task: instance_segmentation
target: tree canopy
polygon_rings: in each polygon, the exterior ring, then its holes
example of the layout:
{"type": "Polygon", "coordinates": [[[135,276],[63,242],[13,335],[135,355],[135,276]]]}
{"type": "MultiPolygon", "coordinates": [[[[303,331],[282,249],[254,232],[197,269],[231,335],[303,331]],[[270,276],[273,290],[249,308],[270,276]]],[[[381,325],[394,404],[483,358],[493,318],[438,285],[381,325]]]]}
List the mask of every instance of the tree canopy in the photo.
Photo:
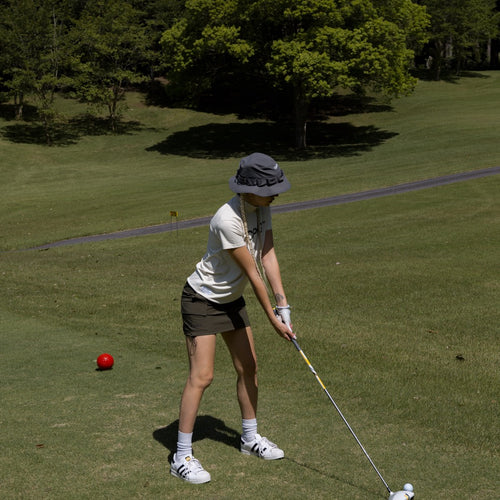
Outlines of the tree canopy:
{"type": "Polygon", "coordinates": [[[68,62],[69,52],[66,36],[68,27],[66,22],[67,16],[57,1],[19,0],[9,2],[2,10],[0,29],[1,49],[0,59],[7,88],[16,99],[16,114],[18,118],[22,117],[24,97],[29,94],[34,96],[38,105],[38,112],[45,127],[47,142],[52,142],[51,125],[54,113],[52,104],[56,90],[64,78],[63,69],[68,62]]]}
{"type": "MultiPolygon", "coordinates": [[[[307,146],[306,126],[313,106],[320,102],[335,103],[336,94],[347,91],[361,93],[373,90],[393,97],[413,91],[417,79],[411,75],[416,56],[431,52],[435,75],[438,79],[443,68],[453,63],[457,71],[475,61],[484,61],[487,43],[498,34],[499,21],[498,2],[492,0],[328,0],[0,0],[0,97],[14,100],[17,118],[22,119],[24,102],[30,98],[36,105],[38,119],[44,124],[48,144],[53,136],[51,130],[56,117],[53,103],[55,93],[62,91],[92,105],[106,108],[112,129],[120,118],[120,103],[127,88],[163,77],[171,90],[179,82],[187,100],[193,102],[206,91],[216,89],[224,81],[227,87],[260,88],[277,98],[272,103],[283,110],[294,110],[290,114],[295,123],[295,143],[300,149],[307,146]]],[[[499,66],[498,54],[494,54],[493,66],[499,66]]]]}
{"type": "Polygon", "coordinates": [[[76,69],[73,84],[76,90],[76,95],[86,102],[106,107],[111,125],[114,131],[120,112],[118,106],[125,93],[125,85],[132,85],[142,83],[146,78],[139,70],[139,66],[146,58],[148,43],[145,26],[141,20],[141,13],[128,3],[121,0],[90,0],[86,5],[79,18],[75,23],[70,35],[73,42],[75,59],[73,63],[76,69]]]}
{"type": "Polygon", "coordinates": [[[452,0],[445,2],[438,0],[419,0],[419,3],[427,8],[431,19],[430,34],[431,41],[429,54],[432,58],[429,66],[434,72],[435,78],[439,80],[443,68],[454,62],[457,74],[468,60],[479,62],[481,58],[480,49],[481,43],[498,35],[499,31],[499,13],[495,12],[496,0],[452,0]]]}
{"type": "Polygon", "coordinates": [[[362,0],[355,1],[339,0],[260,0],[252,2],[245,0],[186,0],[184,13],[173,26],[164,33],[162,42],[168,69],[172,75],[200,75],[195,80],[197,87],[209,86],[218,73],[233,70],[235,65],[246,68],[247,75],[258,78],[264,72],[276,87],[291,89],[295,114],[296,146],[302,148],[306,146],[306,125],[308,108],[312,100],[321,97],[330,97],[340,88],[361,92],[369,87],[394,96],[412,91],[416,81],[409,73],[415,51],[426,39],[426,30],[429,21],[424,8],[408,0],[396,0],[389,2],[362,0]]]}

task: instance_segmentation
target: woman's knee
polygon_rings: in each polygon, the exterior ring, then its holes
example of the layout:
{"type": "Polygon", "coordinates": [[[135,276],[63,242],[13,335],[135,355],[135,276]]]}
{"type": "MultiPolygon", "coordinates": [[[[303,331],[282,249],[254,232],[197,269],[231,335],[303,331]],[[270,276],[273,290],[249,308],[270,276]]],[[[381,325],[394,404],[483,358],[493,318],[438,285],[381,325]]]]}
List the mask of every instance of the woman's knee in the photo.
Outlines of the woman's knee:
{"type": "Polygon", "coordinates": [[[213,380],[214,376],[213,371],[206,371],[204,372],[191,373],[189,376],[189,383],[195,388],[199,390],[204,390],[210,386],[213,380]]]}
{"type": "Polygon", "coordinates": [[[190,386],[198,390],[204,390],[212,383],[214,375],[215,340],[215,336],[187,337],[187,345],[190,362],[190,369],[188,383],[190,386]]]}

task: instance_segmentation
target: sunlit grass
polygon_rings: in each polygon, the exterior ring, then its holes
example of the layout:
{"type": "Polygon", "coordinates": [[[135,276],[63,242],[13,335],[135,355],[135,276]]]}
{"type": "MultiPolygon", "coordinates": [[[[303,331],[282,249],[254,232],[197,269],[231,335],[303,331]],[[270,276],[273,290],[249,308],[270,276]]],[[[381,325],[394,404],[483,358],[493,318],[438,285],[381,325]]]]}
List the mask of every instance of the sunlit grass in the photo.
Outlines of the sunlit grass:
{"type": "MultiPolygon", "coordinates": [[[[49,148],[43,145],[9,141],[8,132],[15,122],[0,119],[0,152],[1,198],[0,223],[2,230],[1,249],[15,249],[86,234],[112,231],[168,222],[170,209],[178,211],[182,220],[211,215],[228,194],[227,180],[237,167],[240,156],[232,156],[233,151],[249,148],[262,149],[278,157],[294,188],[277,201],[281,203],[312,199],[391,185],[446,174],[494,166],[498,164],[496,129],[499,74],[485,71],[474,78],[464,78],[453,84],[442,82],[420,82],[414,95],[391,102],[389,110],[336,117],[319,127],[335,126],[330,145],[313,146],[319,126],[310,127],[311,150],[318,153],[305,161],[296,158],[279,143],[273,148],[272,124],[268,130],[269,147],[252,139],[253,125],[232,115],[216,115],[181,109],[146,107],[140,94],[131,94],[124,124],[132,124],[127,132],[117,136],[102,131],[94,135],[80,134],[67,144],[49,148]],[[241,132],[241,148],[227,140],[236,126],[241,132]],[[175,150],[179,141],[186,142],[185,147],[175,150]],[[166,140],[170,141],[168,150],[161,147],[166,140]],[[211,148],[221,153],[211,157],[211,148]],[[188,154],[190,145],[196,153],[188,154]]],[[[68,119],[83,112],[85,108],[71,106],[67,113],[68,119]]]]}
{"type": "MultiPolygon", "coordinates": [[[[222,341],[218,347],[215,381],[203,398],[194,451],[212,475],[212,483],[199,487],[186,484],[168,475],[168,458],[175,445],[179,399],[188,369],[178,307],[183,282],[205,250],[207,227],[197,229],[37,251],[14,251],[0,253],[1,468],[0,496],[7,499],[158,498],[242,499],[267,498],[383,499],[388,494],[296,350],[273,333],[249,289],[247,301],[255,332],[260,381],[259,430],[285,449],[286,460],[270,463],[243,456],[236,449],[240,425],[233,368],[222,341]],[[102,352],[112,352],[116,365],[108,372],[96,371],[95,359],[102,352]]],[[[391,487],[399,490],[406,481],[414,484],[417,498],[495,498],[499,450],[498,298],[500,279],[498,263],[500,177],[492,177],[361,202],[274,216],[276,245],[299,342],[391,487]]],[[[171,208],[192,216],[209,214],[230,195],[226,183],[238,159],[198,159],[147,152],[145,147],[163,139],[166,130],[136,132],[126,137],[82,137],[76,144],[55,148],[3,142],[11,162],[0,164],[3,178],[1,219],[3,248],[25,248],[36,243],[165,221],[171,208]]],[[[493,149],[479,152],[484,128],[474,121],[468,135],[455,110],[449,127],[462,134],[461,144],[444,143],[437,133],[433,149],[416,148],[423,135],[425,97],[417,92],[390,112],[348,117],[360,123],[373,121],[400,134],[360,156],[282,163],[294,183],[293,191],[278,200],[285,203],[493,165],[493,149]],[[462,152],[478,143],[477,162],[469,162],[462,152]],[[438,149],[448,161],[432,163],[438,149]],[[406,164],[403,145],[409,152],[406,164]]],[[[472,113],[480,93],[486,99],[496,75],[475,81],[476,93],[465,93],[469,80],[445,88],[471,97],[462,107],[472,113]]],[[[447,100],[444,84],[420,84],[434,107],[447,100]]],[[[154,118],[173,113],[189,127],[189,112],[154,109],[154,118]]],[[[147,120],[147,109],[140,107],[140,121],[147,120]]]]}

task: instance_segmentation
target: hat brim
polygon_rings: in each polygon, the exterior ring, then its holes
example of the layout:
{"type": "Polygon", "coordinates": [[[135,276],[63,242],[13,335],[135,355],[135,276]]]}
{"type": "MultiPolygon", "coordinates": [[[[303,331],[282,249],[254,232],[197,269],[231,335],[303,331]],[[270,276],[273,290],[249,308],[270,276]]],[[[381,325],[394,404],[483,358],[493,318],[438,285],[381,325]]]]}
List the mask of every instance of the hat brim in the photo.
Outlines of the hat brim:
{"type": "Polygon", "coordinates": [[[252,186],[238,183],[235,175],[229,179],[229,186],[231,190],[235,193],[239,194],[244,193],[250,193],[255,194],[262,197],[273,196],[283,193],[289,190],[291,186],[288,180],[284,174],[281,182],[271,185],[258,186],[256,185],[252,186]]]}

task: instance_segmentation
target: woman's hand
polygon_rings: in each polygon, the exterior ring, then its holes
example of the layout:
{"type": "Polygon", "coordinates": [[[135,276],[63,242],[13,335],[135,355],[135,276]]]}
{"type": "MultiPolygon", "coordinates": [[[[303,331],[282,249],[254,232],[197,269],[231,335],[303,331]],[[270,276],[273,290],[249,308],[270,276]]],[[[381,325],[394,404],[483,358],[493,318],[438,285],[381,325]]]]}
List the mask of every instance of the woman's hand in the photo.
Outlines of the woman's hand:
{"type": "Polygon", "coordinates": [[[296,336],[293,332],[293,326],[290,322],[288,324],[284,322],[282,317],[275,307],[274,311],[275,313],[275,318],[277,321],[272,323],[277,333],[281,336],[287,340],[291,340],[291,338],[296,338],[296,336]]]}
{"type": "Polygon", "coordinates": [[[289,305],[279,306],[279,305],[275,307],[275,313],[281,320],[284,323],[288,326],[291,331],[293,331],[293,328],[291,322],[291,308],[289,305]]]}

